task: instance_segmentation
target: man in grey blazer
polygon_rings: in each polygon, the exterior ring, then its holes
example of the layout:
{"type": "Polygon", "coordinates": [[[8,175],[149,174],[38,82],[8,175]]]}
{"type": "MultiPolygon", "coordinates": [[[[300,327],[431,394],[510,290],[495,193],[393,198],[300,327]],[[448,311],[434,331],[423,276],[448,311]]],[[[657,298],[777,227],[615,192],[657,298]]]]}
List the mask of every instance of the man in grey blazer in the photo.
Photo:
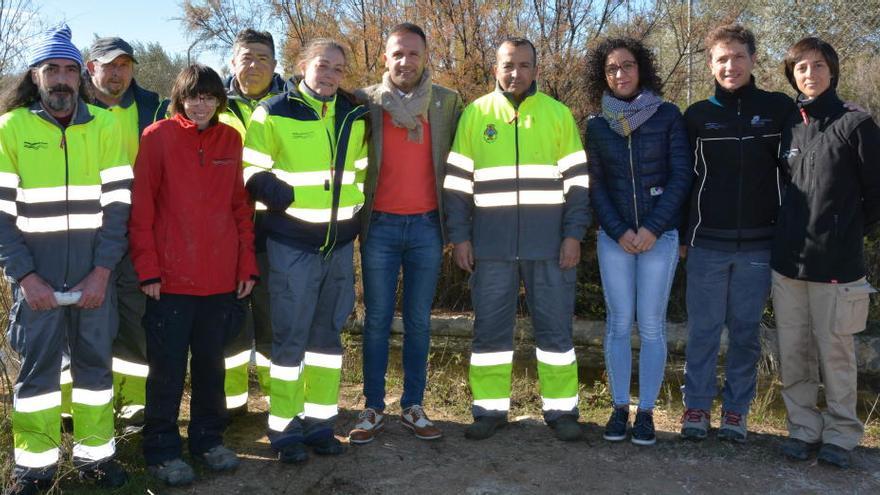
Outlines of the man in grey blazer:
{"type": "Polygon", "coordinates": [[[385,377],[388,361],[390,329],[395,308],[399,273],[403,271],[403,318],[405,331],[403,347],[404,392],[401,401],[401,424],[423,440],[439,439],[443,434],[428,418],[422,407],[430,338],[430,312],[438,278],[445,240],[442,195],[446,159],[463,106],[460,96],[454,91],[432,83],[430,71],[426,66],[427,56],[426,36],[419,26],[404,22],[391,29],[382,58],[387,69],[381,83],[360,90],[360,96],[369,103],[371,122],[371,138],[361,233],[362,267],[366,313],[363,335],[363,370],[366,405],[349,437],[352,444],[370,443],[385,425],[385,377]]]}

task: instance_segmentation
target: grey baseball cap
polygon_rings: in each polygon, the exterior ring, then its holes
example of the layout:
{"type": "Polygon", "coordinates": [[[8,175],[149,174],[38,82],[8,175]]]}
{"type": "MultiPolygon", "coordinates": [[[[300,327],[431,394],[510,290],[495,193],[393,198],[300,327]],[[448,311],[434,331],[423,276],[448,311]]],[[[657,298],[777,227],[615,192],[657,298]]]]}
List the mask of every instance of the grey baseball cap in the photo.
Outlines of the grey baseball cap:
{"type": "Polygon", "coordinates": [[[105,37],[96,39],[91,46],[89,50],[89,59],[103,64],[111,62],[118,57],[122,55],[126,55],[130,57],[135,64],[137,61],[133,55],[133,48],[128,42],[118,37],[105,37]]]}

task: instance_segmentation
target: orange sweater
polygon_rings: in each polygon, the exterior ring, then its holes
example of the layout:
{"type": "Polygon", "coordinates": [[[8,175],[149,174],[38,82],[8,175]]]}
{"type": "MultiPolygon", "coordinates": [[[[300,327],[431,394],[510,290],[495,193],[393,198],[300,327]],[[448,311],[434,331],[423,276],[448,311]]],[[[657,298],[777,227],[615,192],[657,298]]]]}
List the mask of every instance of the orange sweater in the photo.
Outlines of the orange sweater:
{"type": "Polygon", "coordinates": [[[438,209],[435,184],[429,123],[423,120],[423,143],[417,143],[407,140],[408,129],[394,126],[388,113],[383,111],[383,136],[381,164],[373,208],[376,211],[403,215],[423,213],[438,209]]]}

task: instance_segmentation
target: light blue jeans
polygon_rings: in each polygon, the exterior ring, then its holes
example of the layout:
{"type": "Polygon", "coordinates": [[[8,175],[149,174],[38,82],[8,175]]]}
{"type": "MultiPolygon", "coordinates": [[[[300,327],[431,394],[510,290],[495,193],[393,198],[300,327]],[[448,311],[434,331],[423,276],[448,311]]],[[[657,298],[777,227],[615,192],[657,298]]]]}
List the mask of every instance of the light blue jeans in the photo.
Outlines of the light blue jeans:
{"type": "Polygon", "coordinates": [[[639,361],[639,408],[645,410],[653,409],[664,377],[667,350],[666,337],[666,314],[669,296],[678,260],[678,233],[674,230],[663,233],[649,251],[634,255],[625,252],[616,241],[600,230],[597,239],[597,252],[606,306],[606,331],[604,347],[606,365],[614,406],[628,406],[632,365],[631,330],[637,316],[640,346],[639,361]]]}

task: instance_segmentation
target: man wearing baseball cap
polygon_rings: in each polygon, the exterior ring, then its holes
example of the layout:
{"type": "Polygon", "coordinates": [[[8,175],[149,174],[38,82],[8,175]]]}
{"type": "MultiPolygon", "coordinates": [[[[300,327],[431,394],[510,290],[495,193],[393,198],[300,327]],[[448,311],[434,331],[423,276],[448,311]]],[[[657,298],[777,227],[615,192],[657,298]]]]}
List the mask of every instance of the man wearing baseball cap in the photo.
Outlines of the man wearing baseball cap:
{"type": "Polygon", "coordinates": [[[20,354],[21,369],[15,383],[12,422],[14,453],[13,483],[6,493],[31,495],[49,487],[56,471],[61,443],[61,400],[60,383],[62,360],[69,360],[72,379],[73,462],[82,477],[108,489],[126,484],[128,474],[113,460],[115,449],[113,414],[112,344],[118,323],[113,271],[127,249],[126,225],[129,212],[132,171],[123,147],[121,132],[115,116],[81,100],[83,62],[79,50],[72,44],[70,29],[63,24],[41,35],[32,46],[27,62],[29,67],[0,99],[0,265],[11,284],[13,303],[9,316],[10,345],[20,354]]]}
{"type": "MultiPolygon", "coordinates": [[[[141,88],[133,78],[134,66],[137,62],[131,44],[118,37],[103,37],[95,40],[89,50],[86,66],[95,99],[94,104],[113,113],[119,121],[123,132],[123,141],[128,162],[134,164],[143,130],[157,120],[164,118],[168,107],[168,100],[161,100],[156,93],[141,88]]],[[[119,330],[113,345],[113,366],[114,388],[117,398],[115,403],[121,405],[119,415],[127,420],[126,432],[139,431],[143,423],[141,413],[145,404],[145,383],[148,372],[145,336],[141,323],[145,310],[146,298],[140,288],[130,257],[126,254],[115,270],[115,284],[118,298],[119,330]]]]}

